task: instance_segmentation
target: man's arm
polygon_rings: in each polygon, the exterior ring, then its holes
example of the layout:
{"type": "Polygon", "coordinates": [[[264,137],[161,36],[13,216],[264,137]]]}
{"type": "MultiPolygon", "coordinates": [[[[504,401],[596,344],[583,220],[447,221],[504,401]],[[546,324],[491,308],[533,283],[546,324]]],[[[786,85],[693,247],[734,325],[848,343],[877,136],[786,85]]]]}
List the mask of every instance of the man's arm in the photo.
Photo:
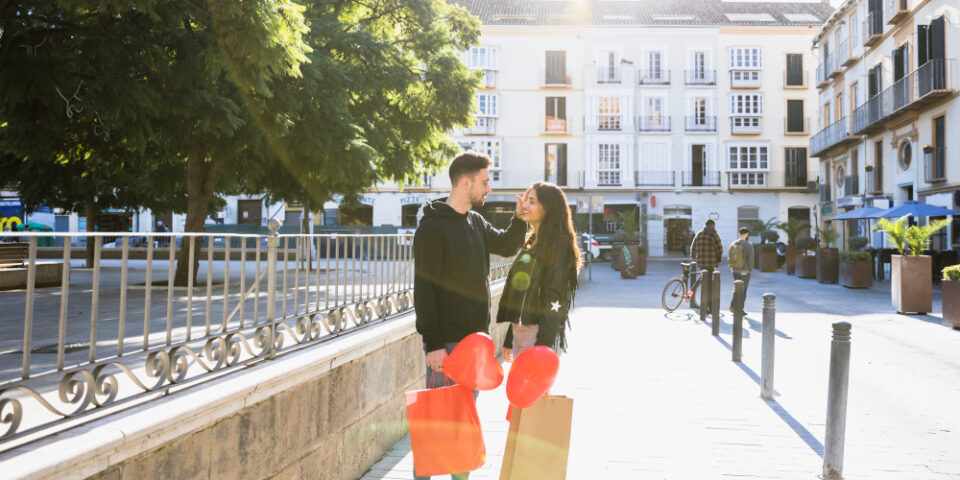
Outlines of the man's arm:
{"type": "Polygon", "coordinates": [[[444,252],[440,240],[441,232],[427,224],[417,229],[414,239],[415,270],[414,293],[414,304],[416,315],[416,330],[423,338],[429,352],[444,348],[440,325],[439,302],[440,285],[444,260],[443,256],[444,252]]]}
{"type": "Polygon", "coordinates": [[[496,228],[484,219],[483,222],[487,242],[490,252],[505,257],[510,257],[516,254],[523,244],[527,228],[527,223],[514,216],[510,225],[506,230],[500,230],[496,228]]]}

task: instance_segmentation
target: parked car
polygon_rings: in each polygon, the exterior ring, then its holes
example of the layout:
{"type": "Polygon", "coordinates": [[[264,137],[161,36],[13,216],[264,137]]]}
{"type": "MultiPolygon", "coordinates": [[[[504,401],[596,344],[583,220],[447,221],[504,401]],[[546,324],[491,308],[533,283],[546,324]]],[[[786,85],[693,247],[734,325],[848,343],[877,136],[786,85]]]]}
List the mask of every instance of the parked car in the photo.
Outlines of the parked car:
{"type": "MultiPolygon", "coordinates": [[[[601,258],[601,245],[595,237],[586,233],[581,233],[581,246],[586,253],[588,261],[592,261],[597,258],[601,258]]],[[[610,249],[609,244],[605,248],[610,249]]]]}

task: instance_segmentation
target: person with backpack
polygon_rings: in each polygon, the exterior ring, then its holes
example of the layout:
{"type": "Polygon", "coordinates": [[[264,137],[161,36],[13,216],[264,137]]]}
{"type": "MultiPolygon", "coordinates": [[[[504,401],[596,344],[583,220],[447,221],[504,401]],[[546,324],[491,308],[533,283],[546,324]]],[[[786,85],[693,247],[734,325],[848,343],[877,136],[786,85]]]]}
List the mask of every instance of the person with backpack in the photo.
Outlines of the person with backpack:
{"type": "Polygon", "coordinates": [[[753,246],[748,240],[750,233],[749,228],[742,227],[738,229],[739,238],[730,245],[728,251],[728,264],[733,274],[734,281],[739,280],[743,280],[743,297],[738,303],[736,298],[731,298],[730,311],[735,313],[739,312],[740,314],[745,316],[744,305],[751,273],[754,267],[754,253],[753,246]]]}

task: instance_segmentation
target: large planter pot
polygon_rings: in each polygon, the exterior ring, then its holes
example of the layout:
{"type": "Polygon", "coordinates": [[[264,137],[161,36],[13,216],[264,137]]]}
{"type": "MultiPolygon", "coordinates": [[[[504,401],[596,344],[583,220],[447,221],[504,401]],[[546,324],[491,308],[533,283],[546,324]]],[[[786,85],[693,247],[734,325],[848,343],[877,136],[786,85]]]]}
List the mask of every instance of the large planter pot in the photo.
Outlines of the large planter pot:
{"type": "Polygon", "coordinates": [[[817,259],[816,255],[801,255],[800,260],[797,264],[799,268],[799,274],[800,278],[812,279],[816,278],[817,263],[817,259]]]}
{"type": "Polygon", "coordinates": [[[817,249],[816,277],[818,282],[823,283],[838,283],[839,279],[839,252],[837,248],[826,247],[817,249]]]}
{"type": "Polygon", "coordinates": [[[802,251],[797,247],[789,244],[786,248],[786,258],[785,262],[786,268],[786,273],[789,275],[794,275],[797,269],[798,263],[802,255],[802,251]]]}
{"type": "Polygon", "coordinates": [[[873,283],[872,265],[872,261],[841,261],[839,268],[839,276],[841,285],[851,288],[871,288],[873,283]]]}
{"type": "Polygon", "coordinates": [[[947,280],[942,280],[942,300],[943,322],[951,326],[955,329],[960,330],[960,282],[947,280]]]}
{"type": "Polygon", "coordinates": [[[619,247],[614,247],[611,252],[610,256],[611,260],[610,262],[611,266],[614,270],[618,271],[622,270],[624,263],[624,259],[622,251],[619,247]]]}
{"type": "Polygon", "coordinates": [[[628,245],[627,248],[629,252],[630,260],[629,268],[625,268],[627,267],[621,247],[620,254],[620,260],[622,264],[620,271],[622,278],[635,278],[640,275],[645,275],[647,260],[647,253],[640,253],[637,245],[628,245]]]}
{"type": "Polygon", "coordinates": [[[754,259],[758,259],[754,263],[754,269],[759,270],[761,269],[759,260],[761,255],[760,246],[760,244],[752,244],[752,245],[754,252],[754,259]]]}
{"type": "Polygon", "coordinates": [[[892,304],[898,313],[915,313],[924,314],[932,310],[932,257],[924,255],[919,256],[905,255],[892,255],[891,260],[891,296],[892,304]]]}
{"type": "Polygon", "coordinates": [[[762,272],[775,272],[778,268],[778,257],[776,252],[761,252],[759,256],[759,267],[762,272]]]}

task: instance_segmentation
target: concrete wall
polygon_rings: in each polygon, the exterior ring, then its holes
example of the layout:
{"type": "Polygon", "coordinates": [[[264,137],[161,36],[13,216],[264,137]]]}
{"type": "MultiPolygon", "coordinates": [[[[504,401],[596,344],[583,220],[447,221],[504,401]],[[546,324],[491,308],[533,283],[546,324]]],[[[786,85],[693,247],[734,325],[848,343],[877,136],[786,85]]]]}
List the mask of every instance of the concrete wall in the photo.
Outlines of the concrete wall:
{"type": "MultiPolygon", "coordinates": [[[[402,392],[423,387],[425,371],[421,339],[415,332],[415,316],[408,315],[284,356],[210,382],[163,397],[145,405],[113,415],[1,454],[0,461],[8,478],[175,479],[290,479],[357,479],[408,433],[402,392]]],[[[502,284],[492,287],[494,313],[502,290],[502,284]]],[[[502,326],[492,329],[498,347],[506,329],[502,326]]]]}

